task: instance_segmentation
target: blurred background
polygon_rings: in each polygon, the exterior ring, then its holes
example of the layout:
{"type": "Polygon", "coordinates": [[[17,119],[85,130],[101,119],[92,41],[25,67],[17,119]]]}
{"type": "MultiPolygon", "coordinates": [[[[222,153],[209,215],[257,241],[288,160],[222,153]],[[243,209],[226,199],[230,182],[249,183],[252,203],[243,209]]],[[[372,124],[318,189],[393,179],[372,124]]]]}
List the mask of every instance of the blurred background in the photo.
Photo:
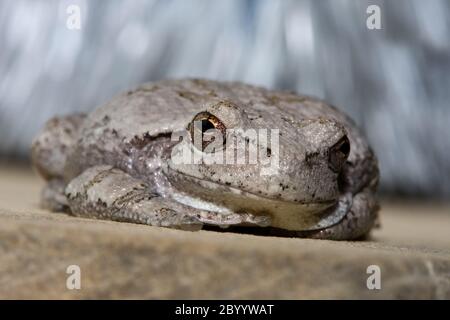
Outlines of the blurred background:
{"type": "Polygon", "coordinates": [[[65,0],[0,0],[0,158],[28,161],[31,139],[49,117],[80,111],[89,111],[119,92],[146,81],[178,77],[202,77],[225,80],[239,80],[268,87],[292,90],[322,98],[346,111],[363,129],[380,159],[381,187],[385,195],[450,199],[450,2],[446,0],[390,0],[386,1],[344,0],[232,0],[218,1],[196,0],[89,1],[65,0]],[[371,30],[366,27],[367,7],[374,4],[381,8],[381,30],[371,30]],[[66,23],[70,14],[66,11],[71,4],[80,7],[80,29],[69,29],[66,23]]]}

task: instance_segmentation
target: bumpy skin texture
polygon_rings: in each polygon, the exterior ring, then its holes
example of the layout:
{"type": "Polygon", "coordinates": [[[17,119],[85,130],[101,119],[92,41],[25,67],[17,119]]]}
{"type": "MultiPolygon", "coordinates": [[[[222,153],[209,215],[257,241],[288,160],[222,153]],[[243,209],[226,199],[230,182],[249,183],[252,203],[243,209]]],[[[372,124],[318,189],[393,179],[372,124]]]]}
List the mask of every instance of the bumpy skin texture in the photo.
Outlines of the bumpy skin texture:
{"type": "MultiPolygon", "coordinates": [[[[317,99],[238,83],[189,79],[185,80],[168,80],[145,84],[134,90],[121,94],[88,115],[76,115],[52,119],[35,139],[32,149],[33,164],[48,182],[42,197],[44,206],[54,211],[67,211],[73,215],[195,230],[205,225],[223,227],[263,227],[272,234],[341,240],[359,238],[368,234],[376,223],[378,207],[375,195],[378,182],[378,170],[376,158],[363,136],[350,119],[335,108],[317,99]],[[280,129],[279,146],[275,155],[267,148],[267,155],[278,160],[278,170],[276,174],[262,176],[263,164],[180,164],[171,159],[184,147],[194,150],[191,139],[172,141],[171,134],[185,130],[199,113],[206,113],[220,120],[221,128],[227,130],[226,139],[247,139],[243,135],[227,129],[280,129]],[[336,165],[335,150],[347,138],[351,147],[348,156],[336,165]]],[[[240,148],[227,146],[223,152],[233,154],[240,148]]]]}

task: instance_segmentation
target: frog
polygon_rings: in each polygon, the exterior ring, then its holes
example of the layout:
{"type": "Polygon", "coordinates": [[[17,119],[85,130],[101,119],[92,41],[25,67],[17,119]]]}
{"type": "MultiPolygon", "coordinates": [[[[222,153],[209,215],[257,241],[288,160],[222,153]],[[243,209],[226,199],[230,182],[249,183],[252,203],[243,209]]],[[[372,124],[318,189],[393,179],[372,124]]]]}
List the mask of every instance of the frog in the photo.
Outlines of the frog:
{"type": "Polygon", "coordinates": [[[376,155],[362,132],[351,118],[334,106],[318,98],[289,91],[269,89],[236,81],[222,81],[194,78],[162,80],[144,83],[117,95],[91,112],[58,116],[49,120],[32,141],[31,156],[33,166],[46,183],[41,194],[41,206],[51,211],[66,213],[76,217],[108,220],[195,231],[201,230],[232,231],[281,236],[335,240],[367,239],[372,229],[379,227],[379,205],[377,194],[379,171],[376,155]],[[252,150],[262,156],[250,159],[252,150]]]}

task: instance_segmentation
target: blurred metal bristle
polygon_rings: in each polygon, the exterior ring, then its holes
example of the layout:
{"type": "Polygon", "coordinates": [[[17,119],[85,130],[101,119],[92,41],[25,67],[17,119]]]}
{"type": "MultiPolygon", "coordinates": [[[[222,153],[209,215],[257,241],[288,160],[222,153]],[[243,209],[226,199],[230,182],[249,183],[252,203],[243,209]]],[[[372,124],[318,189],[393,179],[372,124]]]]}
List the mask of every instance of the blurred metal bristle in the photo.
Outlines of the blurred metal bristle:
{"type": "Polygon", "coordinates": [[[145,81],[171,77],[202,77],[226,80],[240,80],[273,88],[283,88],[321,97],[348,112],[365,131],[379,157],[384,191],[415,195],[450,197],[450,41],[450,2],[443,0],[420,1],[416,0],[375,1],[337,0],[255,0],[205,1],[201,0],[141,1],[20,0],[12,1],[2,0],[0,6],[0,154],[27,157],[31,138],[52,115],[90,110],[119,92],[145,81]],[[371,4],[380,5],[382,15],[382,30],[366,29],[366,8],[371,4]],[[82,30],[70,30],[66,27],[67,7],[73,4],[81,6],[82,30]]]}

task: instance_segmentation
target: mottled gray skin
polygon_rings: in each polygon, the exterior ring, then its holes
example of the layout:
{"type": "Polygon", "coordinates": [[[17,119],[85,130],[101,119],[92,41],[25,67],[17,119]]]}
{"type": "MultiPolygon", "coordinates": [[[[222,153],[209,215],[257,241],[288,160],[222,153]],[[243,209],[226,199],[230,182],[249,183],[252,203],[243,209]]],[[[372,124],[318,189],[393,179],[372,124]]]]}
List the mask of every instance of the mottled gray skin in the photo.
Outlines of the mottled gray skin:
{"type": "MultiPolygon", "coordinates": [[[[43,205],[54,211],[67,211],[73,215],[195,230],[208,226],[245,230],[252,226],[271,234],[341,240],[360,238],[368,234],[377,221],[378,206],[375,196],[379,176],[376,158],[363,136],[351,120],[338,110],[320,100],[287,92],[274,91],[239,83],[189,79],[185,80],[169,80],[145,84],[136,89],[120,95],[88,115],[75,115],[52,119],[34,141],[32,149],[33,164],[48,182],[43,192],[43,205]],[[279,129],[279,169],[277,175],[260,175],[261,165],[177,164],[171,158],[183,144],[192,144],[191,140],[171,141],[171,133],[185,130],[199,112],[207,112],[219,119],[226,128],[257,129],[279,129]],[[350,144],[350,150],[343,160],[336,161],[344,153],[337,149],[347,137],[350,144]]],[[[236,152],[227,146],[226,152],[236,152]]]]}

